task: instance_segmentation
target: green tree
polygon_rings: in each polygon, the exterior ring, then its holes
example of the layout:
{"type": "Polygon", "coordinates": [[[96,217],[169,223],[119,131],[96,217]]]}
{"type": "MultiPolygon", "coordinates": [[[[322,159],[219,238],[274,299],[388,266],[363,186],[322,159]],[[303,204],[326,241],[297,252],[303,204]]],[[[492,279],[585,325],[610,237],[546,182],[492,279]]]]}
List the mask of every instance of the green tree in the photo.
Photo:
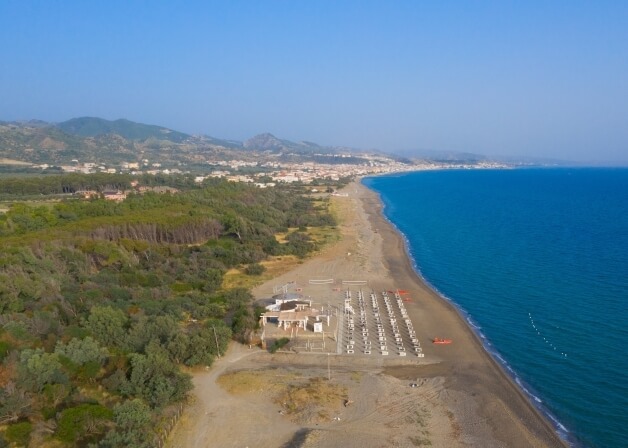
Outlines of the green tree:
{"type": "Polygon", "coordinates": [[[114,419],[118,428],[122,428],[126,430],[131,429],[145,429],[149,427],[151,420],[151,412],[149,407],[140,399],[133,399],[116,406],[114,409],[114,419]]]}
{"type": "Polygon", "coordinates": [[[223,274],[222,270],[214,268],[210,268],[204,272],[203,279],[205,282],[202,289],[206,292],[212,292],[216,291],[221,287],[223,279],[223,274]]]}
{"type": "Polygon", "coordinates": [[[18,366],[19,378],[20,382],[28,389],[34,392],[40,393],[46,384],[59,383],[63,383],[67,382],[67,378],[62,371],[62,367],[57,354],[44,352],[43,349],[26,349],[21,352],[18,366]]]}
{"type": "Polygon", "coordinates": [[[170,316],[149,316],[151,317],[142,316],[133,324],[129,332],[128,341],[129,346],[135,351],[142,352],[151,340],[156,340],[163,344],[167,343],[179,330],[178,325],[174,318],[170,316]]]}
{"type": "Polygon", "coordinates": [[[104,406],[96,404],[83,404],[75,407],[66,409],[62,411],[58,419],[58,424],[56,433],[56,437],[65,442],[74,443],[82,439],[89,439],[99,434],[103,434],[108,426],[109,426],[113,416],[113,412],[104,406]]]}
{"type": "Polygon", "coordinates": [[[123,347],[126,341],[126,331],[127,317],[121,310],[113,308],[109,306],[98,306],[92,308],[86,323],[86,327],[91,331],[95,338],[103,344],[112,346],[123,347]]]}
{"type": "Polygon", "coordinates": [[[191,350],[189,337],[184,332],[178,332],[168,343],[166,347],[172,359],[177,363],[182,363],[190,357],[190,350],[191,350]]]}
{"type": "Polygon", "coordinates": [[[73,338],[66,344],[58,342],[54,353],[64,356],[74,363],[80,366],[90,362],[94,362],[100,364],[105,360],[108,355],[107,349],[102,347],[92,337],[88,336],[83,339],[73,338]]]}
{"type": "Polygon", "coordinates": [[[231,234],[236,236],[241,243],[243,241],[243,237],[247,235],[250,226],[248,222],[243,218],[235,213],[231,211],[225,214],[222,219],[222,224],[227,234],[231,234]]]}
{"type": "Polygon", "coordinates": [[[114,430],[109,431],[104,439],[100,442],[100,446],[104,448],[132,447],[137,448],[148,448],[154,446],[153,441],[153,434],[151,428],[152,421],[150,408],[140,399],[133,399],[115,406],[113,412],[116,426],[114,430]]]}
{"type": "Polygon", "coordinates": [[[140,397],[147,401],[153,408],[160,408],[174,402],[182,400],[192,388],[190,376],[180,372],[172,362],[167,353],[155,340],[148,345],[146,355],[134,353],[129,356],[131,367],[127,392],[140,397]]]}
{"type": "Polygon", "coordinates": [[[43,391],[43,395],[46,400],[52,408],[56,408],[60,404],[69,396],[70,392],[70,387],[66,385],[62,384],[50,384],[45,386],[43,391]]]}
{"type": "Polygon", "coordinates": [[[188,357],[184,363],[191,366],[198,365],[204,365],[208,366],[212,364],[215,357],[224,354],[233,335],[232,331],[223,321],[215,319],[210,319],[202,326],[191,328],[189,336],[189,344],[188,357]]]}

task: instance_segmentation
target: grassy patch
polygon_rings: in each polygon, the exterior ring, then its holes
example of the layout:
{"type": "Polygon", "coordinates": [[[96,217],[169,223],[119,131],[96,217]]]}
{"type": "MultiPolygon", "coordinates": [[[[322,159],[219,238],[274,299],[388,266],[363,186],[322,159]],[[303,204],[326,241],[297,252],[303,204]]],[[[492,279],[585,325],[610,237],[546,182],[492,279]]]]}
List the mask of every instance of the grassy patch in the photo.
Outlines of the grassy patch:
{"type": "Polygon", "coordinates": [[[413,437],[409,437],[409,439],[413,446],[431,446],[432,442],[428,439],[423,437],[417,436],[413,437]]]}
{"type": "Polygon", "coordinates": [[[296,373],[288,373],[273,369],[271,370],[259,370],[255,371],[245,370],[226,373],[222,375],[217,379],[217,383],[228,392],[235,395],[243,395],[261,392],[278,391],[286,388],[289,382],[300,378],[300,374],[296,373]]]}
{"type": "Polygon", "coordinates": [[[310,237],[317,245],[322,246],[339,241],[340,239],[340,233],[336,227],[331,227],[328,226],[324,227],[316,227],[308,228],[307,233],[310,237]]]}
{"type": "Polygon", "coordinates": [[[348,214],[347,205],[347,199],[342,197],[332,197],[329,203],[329,207],[328,209],[330,214],[335,218],[337,222],[342,223],[345,218],[346,218],[348,214]]]}
{"type": "Polygon", "coordinates": [[[288,272],[297,266],[300,262],[299,258],[293,255],[273,257],[259,263],[267,269],[260,275],[247,275],[240,269],[231,269],[226,272],[223,278],[222,288],[227,289],[237,287],[241,287],[250,289],[276,277],[288,272]]]}
{"type": "Polygon", "coordinates": [[[424,407],[419,410],[415,411],[414,415],[414,419],[418,426],[423,429],[419,430],[420,435],[409,437],[410,442],[415,446],[431,446],[432,444],[431,440],[429,439],[430,433],[426,428],[427,424],[427,421],[431,416],[430,410],[424,407]]]}
{"type": "Polygon", "coordinates": [[[425,427],[427,425],[427,421],[431,416],[431,415],[430,411],[426,408],[422,408],[421,411],[415,411],[415,420],[417,424],[421,427],[425,427]]]}
{"type": "Polygon", "coordinates": [[[316,378],[311,378],[308,382],[299,384],[292,384],[281,394],[276,398],[276,402],[281,405],[285,412],[297,416],[304,413],[314,413],[322,420],[328,420],[330,411],[339,409],[348,397],[347,388],[330,382],[323,378],[318,377],[316,378]]]}
{"type": "Polygon", "coordinates": [[[272,385],[266,375],[260,375],[260,373],[255,371],[240,371],[221,375],[217,380],[217,383],[228,392],[235,395],[241,395],[264,391],[267,391],[272,385]]]}
{"type": "Polygon", "coordinates": [[[259,277],[254,278],[245,274],[239,269],[234,268],[229,270],[223,275],[222,289],[228,289],[236,287],[243,287],[249,289],[254,286],[255,282],[259,281],[259,277]]]}
{"type": "Polygon", "coordinates": [[[275,239],[281,244],[287,243],[288,242],[286,238],[289,233],[294,232],[298,228],[294,227],[292,228],[288,228],[288,232],[276,233],[275,235],[275,239]]]}

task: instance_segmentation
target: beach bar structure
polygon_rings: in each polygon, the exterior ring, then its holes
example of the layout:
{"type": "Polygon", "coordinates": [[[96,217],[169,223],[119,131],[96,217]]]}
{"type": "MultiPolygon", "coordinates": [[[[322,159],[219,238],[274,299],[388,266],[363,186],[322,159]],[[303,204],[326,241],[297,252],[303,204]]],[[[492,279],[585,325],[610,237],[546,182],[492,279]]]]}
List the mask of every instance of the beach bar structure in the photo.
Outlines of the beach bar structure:
{"type": "Polygon", "coordinates": [[[310,315],[310,313],[306,311],[284,311],[272,312],[262,313],[261,317],[263,326],[270,320],[276,320],[280,328],[287,328],[294,326],[305,329],[310,315]]]}
{"type": "Polygon", "coordinates": [[[322,320],[324,318],[328,327],[330,323],[330,314],[321,314],[321,311],[311,307],[311,300],[285,300],[277,299],[274,305],[268,306],[266,312],[260,315],[262,326],[264,326],[270,321],[276,321],[279,327],[285,329],[292,327],[307,329],[309,320],[313,321],[312,328],[314,332],[322,332],[322,320]]]}

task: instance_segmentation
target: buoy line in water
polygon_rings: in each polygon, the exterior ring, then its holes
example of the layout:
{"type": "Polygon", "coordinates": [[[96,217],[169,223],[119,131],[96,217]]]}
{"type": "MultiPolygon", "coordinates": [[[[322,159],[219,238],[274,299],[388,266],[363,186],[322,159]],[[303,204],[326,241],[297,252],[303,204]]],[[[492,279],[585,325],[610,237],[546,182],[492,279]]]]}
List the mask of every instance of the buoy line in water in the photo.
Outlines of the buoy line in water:
{"type": "MultiPolygon", "coordinates": [[[[548,339],[542,334],[535,324],[533,319],[531,315],[531,313],[528,313],[531,324],[534,330],[536,331],[537,335],[541,337],[544,341],[547,344],[556,351],[558,351],[557,347],[548,339]]],[[[561,356],[566,357],[567,357],[567,354],[563,352],[560,352],[561,356]]]]}

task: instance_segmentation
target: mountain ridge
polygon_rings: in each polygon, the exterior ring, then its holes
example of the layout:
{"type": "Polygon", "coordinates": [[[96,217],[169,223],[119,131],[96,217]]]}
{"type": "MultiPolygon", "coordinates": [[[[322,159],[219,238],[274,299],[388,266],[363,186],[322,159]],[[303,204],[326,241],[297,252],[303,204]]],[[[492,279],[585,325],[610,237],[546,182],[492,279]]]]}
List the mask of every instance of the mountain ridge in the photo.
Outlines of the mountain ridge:
{"type": "MultiPolygon", "coordinates": [[[[253,161],[264,157],[291,162],[328,160],[333,163],[340,163],[333,158],[340,153],[367,153],[356,149],[322,146],[309,141],[295,142],[279,138],[269,133],[259,134],[243,142],[216,138],[205,135],[191,135],[160,126],[143,124],[124,119],[108,120],[96,117],[77,117],[58,123],[50,123],[40,120],[0,121],[0,159],[14,160],[35,164],[66,165],[75,160],[107,165],[148,160],[153,163],[177,166],[184,164],[204,164],[208,160],[228,160],[239,159],[253,161]]],[[[360,163],[364,161],[358,157],[346,159],[347,163],[360,163]]]]}
{"type": "Polygon", "coordinates": [[[77,117],[58,123],[50,123],[40,120],[0,121],[0,159],[16,160],[36,164],[64,165],[74,160],[87,161],[104,165],[147,160],[154,163],[176,166],[183,164],[203,164],[210,160],[227,160],[240,159],[249,161],[265,159],[288,162],[313,161],[319,163],[364,163],[360,155],[369,154],[406,162],[417,161],[432,161],[448,163],[474,163],[500,161],[500,157],[492,157],[464,152],[417,150],[391,153],[372,149],[364,150],[340,146],[326,146],[304,140],[296,142],[280,138],[269,132],[261,133],[243,141],[221,139],[206,135],[191,135],[161,126],[139,123],[126,119],[108,120],[96,117],[77,117]],[[344,157],[341,162],[338,156],[344,157]]]}
{"type": "MultiPolygon", "coordinates": [[[[339,148],[333,147],[322,146],[313,142],[307,141],[302,141],[296,142],[285,139],[281,139],[268,132],[265,132],[254,136],[246,140],[242,144],[243,148],[264,151],[278,152],[285,151],[300,154],[308,154],[324,152],[329,153],[337,153],[339,148]]],[[[344,149],[353,152],[349,148],[344,149]]]]}
{"type": "Polygon", "coordinates": [[[150,125],[131,121],[126,119],[108,120],[96,117],[78,117],[53,125],[69,134],[78,135],[82,137],[97,137],[101,135],[114,134],[119,135],[129,140],[145,140],[150,138],[154,138],[160,140],[169,140],[178,143],[185,141],[190,135],[163,127],[155,125],[150,125]]]}

